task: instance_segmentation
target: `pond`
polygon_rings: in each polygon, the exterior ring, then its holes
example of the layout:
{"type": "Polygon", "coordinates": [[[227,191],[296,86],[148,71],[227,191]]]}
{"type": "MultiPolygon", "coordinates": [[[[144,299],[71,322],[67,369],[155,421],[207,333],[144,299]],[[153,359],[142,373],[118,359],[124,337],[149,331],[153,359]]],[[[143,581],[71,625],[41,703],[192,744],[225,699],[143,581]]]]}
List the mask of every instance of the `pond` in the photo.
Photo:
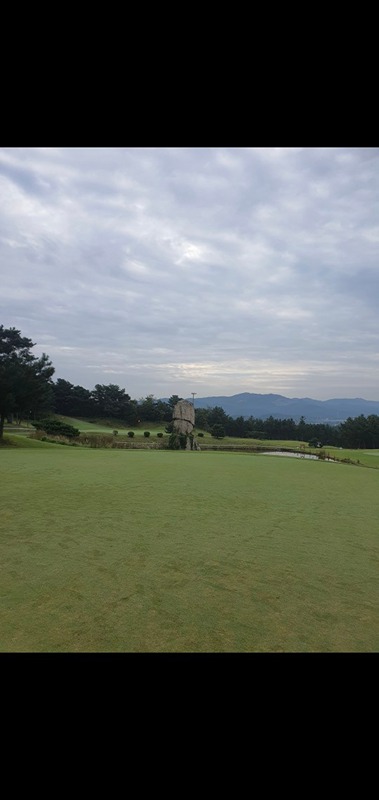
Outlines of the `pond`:
{"type": "Polygon", "coordinates": [[[292,457],[306,459],[318,460],[317,456],[312,454],[308,454],[300,452],[298,453],[286,451],[285,452],[281,451],[267,451],[260,454],[265,455],[274,455],[279,456],[292,457]]]}

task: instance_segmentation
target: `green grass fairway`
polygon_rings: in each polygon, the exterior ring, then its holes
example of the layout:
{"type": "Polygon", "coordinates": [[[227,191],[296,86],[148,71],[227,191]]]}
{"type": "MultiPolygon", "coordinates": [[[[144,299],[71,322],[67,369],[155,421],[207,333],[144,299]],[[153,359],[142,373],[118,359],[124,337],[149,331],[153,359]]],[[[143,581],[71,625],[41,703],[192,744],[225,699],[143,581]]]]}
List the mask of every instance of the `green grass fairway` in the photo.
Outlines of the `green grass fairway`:
{"type": "Polygon", "coordinates": [[[118,430],[120,438],[125,438],[129,430],[133,431],[137,437],[143,438],[144,431],[148,429],[153,437],[159,431],[165,433],[166,422],[160,423],[148,422],[142,423],[137,427],[118,420],[108,421],[101,421],[94,423],[88,421],[70,417],[58,416],[58,419],[79,429],[81,433],[101,433],[112,434],[113,430],[118,430]]]}
{"type": "MultiPolygon", "coordinates": [[[[36,440],[32,439],[27,436],[18,434],[5,434],[2,440],[0,440],[0,453],[3,453],[3,448],[32,449],[50,449],[52,448],[57,449],[62,446],[56,443],[44,442],[40,440],[36,440]]],[[[0,459],[0,473],[1,475],[2,462],[0,459]]]]}
{"type": "Polygon", "coordinates": [[[1,510],[0,519],[0,651],[5,652],[375,652],[379,651],[379,473],[374,470],[332,463],[238,453],[96,450],[44,445],[37,447],[0,449],[1,510]]]}
{"type": "MultiPolygon", "coordinates": [[[[57,415],[57,419],[65,423],[73,426],[78,429],[82,432],[105,433],[112,433],[112,429],[117,429],[119,426],[115,420],[113,427],[111,425],[104,423],[92,423],[87,420],[82,420],[75,418],[57,415]]],[[[125,427],[125,431],[129,430],[125,427]]]]}

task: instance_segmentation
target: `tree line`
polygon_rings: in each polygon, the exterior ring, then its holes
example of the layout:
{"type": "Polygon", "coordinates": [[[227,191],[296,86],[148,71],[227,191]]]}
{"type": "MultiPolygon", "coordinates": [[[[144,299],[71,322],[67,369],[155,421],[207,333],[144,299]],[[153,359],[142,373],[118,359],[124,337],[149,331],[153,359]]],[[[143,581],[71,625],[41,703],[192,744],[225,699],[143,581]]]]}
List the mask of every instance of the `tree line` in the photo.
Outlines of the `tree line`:
{"type": "Polygon", "coordinates": [[[53,398],[53,408],[56,413],[66,416],[90,419],[117,419],[133,426],[143,422],[171,422],[174,405],[181,399],[178,395],[172,395],[167,402],[157,399],[152,395],[139,399],[132,399],[124,389],[114,384],[96,384],[93,390],[89,390],[79,385],[75,386],[68,381],[59,378],[52,386],[53,398]]]}
{"type": "MultiPolygon", "coordinates": [[[[116,384],[98,384],[90,390],[60,378],[53,382],[54,367],[46,353],[38,359],[30,353],[35,344],[14,328],[7,329],[0,325],[0,439],[3,435],[5,418],[38,419],[50,413],[91,420],[102,419],[117,420],[133,427],[141,423],[156,422],[164,424],[169,431],[174,406],[181,398],[174,394],[166,401],[155,398],[152,394],[138,400],[134,399],[116,384]]],[[[379,415],[373,415],[350,418],[338,425],[307,423],[303,416],[298,423],[291,419],[277,419],[270,415],[267,419],[231,417],[219,406],[211,408],[195,408],[196,427],[218,437],[229,436],[243,438],[309,441],[319,446],[328,445],[355,448],[379,448],[379,415]]]]}
{"type": "Polygon", "coordinates": [[[323,446],[327,445],[348,448],[366,449],[379,448],[379,415],[350,417],[344,422],[334,426],[326,423],[307,423],[303,416],[298,423],[291,419],[278,419],[271,416],[264,419],[251,417],[247,418],[241,417],[234,418],[226,414],[222,407],[217,407],[202,409],[196,409],[196,427],[207,431],[214,432],[219,438],[225,435],[234,437],[275,440],[286,440],[305,441],[315,446],[323,446]]]}

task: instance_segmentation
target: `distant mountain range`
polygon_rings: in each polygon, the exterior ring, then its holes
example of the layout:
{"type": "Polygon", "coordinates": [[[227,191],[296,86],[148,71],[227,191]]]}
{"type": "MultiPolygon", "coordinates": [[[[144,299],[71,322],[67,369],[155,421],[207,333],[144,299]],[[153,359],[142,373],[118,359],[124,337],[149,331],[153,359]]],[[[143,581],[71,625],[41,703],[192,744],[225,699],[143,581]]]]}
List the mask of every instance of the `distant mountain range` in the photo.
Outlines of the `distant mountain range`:
{"type": "Polygon", "coordinates": [[[239,416],[265,419],[271,415],[275,418],[292,418],[297,423],[302,415],[308,423],[320,423],[337,424],[344,421],[349,417],[356,417],[362,414],[366,416],[372,414],[379,415],[379,401],[368,401],[361,398],[347,399],[333,399],[322,401],[309,398],[289,398],[275,394],[257,394],[245,392],[231,396],[195,397],[195,409],[219,406],[229,415],[234,418],[239,416]]]}

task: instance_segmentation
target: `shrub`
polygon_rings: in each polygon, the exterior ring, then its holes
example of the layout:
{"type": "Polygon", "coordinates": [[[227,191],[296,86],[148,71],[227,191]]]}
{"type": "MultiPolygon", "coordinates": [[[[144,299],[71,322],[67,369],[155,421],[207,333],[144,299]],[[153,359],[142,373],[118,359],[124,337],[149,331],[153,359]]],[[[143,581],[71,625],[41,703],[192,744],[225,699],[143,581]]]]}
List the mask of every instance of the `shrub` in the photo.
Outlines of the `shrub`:
{"type": "Polygon", "coordinates": [[[77,438],[80,434],[79,429],[53,418],[46,418],[33,423],[32,424],[37,430],[41,430],[50,435],[59,436],[64,436],[68,438],[77,438]]]}
{"type": "Polygon", "coordinates": [[[118,435],[118,430],[113,430],[113,435],[116,436],[118,435]]]}
{"type": "Polygon", "coordinates": [[[194,447],[195,438],[193,434],[188,434],[173,432],[170,436],[168,440],[168,449],[176,450],[180,449],[187,450],[189,444],[191,450],[196,449],[196,446],[194,447]]]}
{"type": "Polygon", "coordinates": [[[148,438],[149,436],[150,438],[150,431],[144,431],[144,437],[148,438]]]}
{"type": "Polygon", "coordinates": [[[88,446],[88,445],[92,448],[108,448],[112,447],[115,441],[113,435],[109,434],[90,434],[88,437],[81,436],[79,442],[88,446]]]}
{"type": "Polygon", "coordinates": [[[128,431],[127,435],[128,435],[129,438],[133,438],[135,434],[134,435],[134,431],[128,431]]]}
{"type": "Polygon", "coordinates": [[[177,433],[173,432],[172,432],[169,438],[168,444],[168,448],[171,449],[175,450],[180,449],[181,445],[179,437],[177,433]]]}
{"type": "Polygon", "coordinates": [[[322,443],[316,438],[313,438],[309,441],[308,446],[311,447],[315,448],[322,447],[322,443]]]}
{"type": "Polygon", "coordinates": [[[36,431],[32,433],[28,436],[34,440],[42,440],[45,435],[44,431],[40,430],[34,430],[36,431]]]}
{"type": "Polygon", "coordinates": [[[163,437],[163,433],[162,432],[158,432],[157,435],[157,437],[161,438],[163,437]]]}
{"type": "Polygon", "coordinates": [[[91,434],[82,433],[78,438],[78,443],[82,446],[89,446],[91,441],[91,434]]]}
{"type": "Polygon", "coordinates": [[[197,435],[197,436],[202,438],[203,436],[204,438],[204,434],[203,432],[199,432],[197,435]]]}

